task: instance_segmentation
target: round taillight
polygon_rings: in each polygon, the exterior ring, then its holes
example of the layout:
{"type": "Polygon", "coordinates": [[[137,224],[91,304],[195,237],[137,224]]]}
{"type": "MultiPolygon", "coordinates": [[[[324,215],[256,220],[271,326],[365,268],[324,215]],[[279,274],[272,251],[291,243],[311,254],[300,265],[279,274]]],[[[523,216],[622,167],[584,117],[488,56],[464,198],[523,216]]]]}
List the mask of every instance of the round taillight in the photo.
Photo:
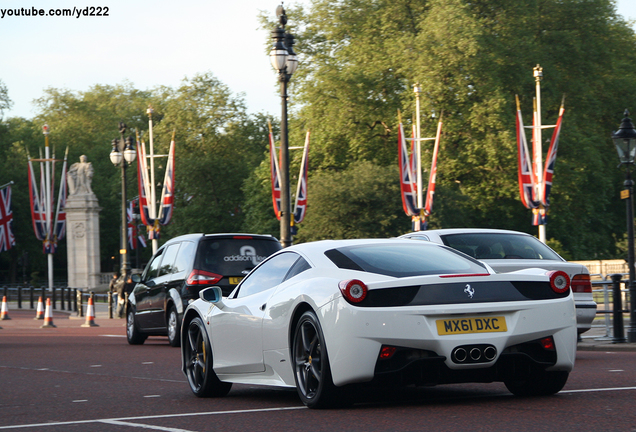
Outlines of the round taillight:
{"type": "Polygon", "coordinates": [[[547,273],[550,279],[550,285],[552,289],[555,293],[561,294],[566,292],[570,287],[570,278],[565,272],[561,271],[552,271],[547,273]]]}
{"type": "Polygon", "coordinates": [[[345,299],[349,302],[354,304],[362,302],[366,297],[368,290],[366,285],[362,281],[358,280],[349,280],[347,281],[342,281],[339,283],[339,287],[345,299]]]}

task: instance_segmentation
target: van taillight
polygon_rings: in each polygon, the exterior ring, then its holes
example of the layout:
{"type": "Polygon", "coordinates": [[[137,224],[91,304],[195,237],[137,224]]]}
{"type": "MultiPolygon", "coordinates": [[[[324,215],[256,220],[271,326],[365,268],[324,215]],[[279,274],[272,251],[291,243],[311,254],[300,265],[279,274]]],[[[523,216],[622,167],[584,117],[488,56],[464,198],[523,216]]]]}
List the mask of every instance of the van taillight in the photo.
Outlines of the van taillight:
{"type": "Polygon", "coordinates": [[[201,270],[194,269],[187,278],[186,283],[188,285],[212,285],[216,283],[221,280],[223,276],[214,273],[201,270]]]}
{"type": "Polygon", "coordinates": [[[589,274],[577,274],[579,275],[574,275],[571,281],[571,287],[573,292],[580,293],[592,293],[592,286],[589,274]]]}

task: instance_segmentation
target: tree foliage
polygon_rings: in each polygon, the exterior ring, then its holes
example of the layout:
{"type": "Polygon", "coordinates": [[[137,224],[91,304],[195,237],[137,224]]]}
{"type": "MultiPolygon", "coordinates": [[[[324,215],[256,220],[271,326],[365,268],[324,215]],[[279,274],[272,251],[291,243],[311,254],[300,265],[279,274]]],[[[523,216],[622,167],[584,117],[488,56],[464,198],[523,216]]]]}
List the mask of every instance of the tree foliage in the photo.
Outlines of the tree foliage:
{"type": "MultiPolygon", "coordinates": [[[[397,164],[396,137],[397,109],[403,110],[407,131],[414,108],[413,83],[422,87],[423,136],[433,136],[437,120],[443,111],[444,131],[438,164],[438,189],[430,227],[466,226],[508,228],[532,232],[531,215],[519,202],[516,167],[515,114],[514,94],[520,94],[527,124],[531,124],[532,98],[535,94],[532,68],[540,63],[546,76],[542,84],[543,124],[554,124],[562,96],[567,95],[547,232],[576,258],[613,255],[615,238],[623,229],[623,207],[617,199],[622,173],[617,170],[609,134],[620,122],[622,111],[636,91],[635,32],[617,14],[613,3],[608,0],[575,1],[533,0],[510,2],[499,0],[466,1],[462,0],[342,0],[337,2],[315,0],[309,9],[293,9],[287,13],[298,37],[296,51],[301,54],[301,65],[295,75],[291,100],[299,102],[295,118],[297,130],[308,127],[312,130],[312,171],[341,170],[358,160],[368,160],[384,166],[397,164]]],[[[429,166],[432,148],[424,150],[423,167],[429,166]]],[[[544,132],[544,158],[551,133],[544,132]]]]}
{"type": "MultiPolygon", "coordinates": [[[[302,145],[307,128],[311,131],[310,171],[307,218],[299,227],[296,242],[330,238],[393,236],[408,230],[411,221],[401,212],[397,170],[397,110],[401,110],[407,132],[415,112],[414,83],[421,86],[422,135],[433,136],[440,116],[444,122],[431,227],[494,227],[536,232],[530,223],[532,213],[521,205],[518,195],[514,95],[519,94],[526,124],[531,124],[532,100],[536,90],[531,68],[540,63],[545,77],[541,84],[543,124],[554,124],[564,94],[566,110],[559,145],[547,231],[550,244],[572,259],[621,257],[624,232],[624,204],[618,199],[624,173],[616,169],[617,161],[610,138],[636,93],[636,37],[632,28],[617,14],[613,0],[336,0],[313,0],[309,8],[288,7],[288,29],[296,35],[301,64],[290,83],[290,146],[302,145]]],[[[119,172],[108,160],[111,140],[118,137],[118,122],[123,121],[149,144],[147,106],[153,104],[155,153],[166,154],[173,132],[176,140],[176,203],[172,224],[162,228],[163,239],[187,232],[221,232],[242,231],[278,234],[279,226],[271,207],[266,116],[247,114],[244,100],[208,72],[184,79],[181,85],[140,91],[127,82],[117,86],[95,85],[83,93],[51,88],[38,100],[39,114],[33,119],[12,118],[0,121],[0,184],[15,180],[13,202],[17,248],[0,255],[1,277],[17,278],[19,260],[26,251],[35,268],[44,268],[40,245],[33,236],[29,213],[26,152],[36,155],[43,142],[41,127],[46,121],[51,129],[50,141],[59,158],[68,144],[70,164],[84,153],[96,168],[92,186],[103,209],[100,215],[102,270],[108,271],[118,262],[121,182],[119,172]]],[[[128,197],[137,196],[135,164],[128,169],[128,197]]],[[[7,88],[0,81],[0,113],[11,105],[7,88]]],[[[292,190],[301,156],[292,151],[290,169],[292,190]]],[[[422,165],[428,171],[433,145],[424,145],[422,165]]],[[[157,159],[157,183],[163,180],[166,159],[157,159]]],[[[55,263],[66,269],[64,243],[55,263]]],[[[543,133],[545,156],[551,132],[543,133]]],[[[264,25],[273,28],[275,24],[262,17],[264,25]]]]}
{"type": "MultiPolygon", "coordinates": [[[[112,139],[119,139],[118,125],[121,120],[129,127],[125,136],[138,134],[149,149],[148,117],[145,112],[150,104],[153,108],[154,150],[157,155],[166,155],[174,132],[176,141],[175,206],[172,223],[162,229],[162,241],[189,232],[228,232],[242,230],[244,217],[242,184],[261,161],[267,145],[267,123],[264,117],[247,115],[243,99],[231,94],[230,90],[209,72],[184,80],[178,88],[161,87],[147,91],[138,90],[128,83],[115,86],[96,85],[83,93],[51,88],[37,101],[41,113],[34,120],[12,119],[0,123],[0,154],[7,169],[0,172],[0,181],[15,179],[13,206],[14,214],[20,216],[16,228],[17,246],[6,259],[13,264],[8,280],[16,279],[18,258],[23,250],[28,250],[38,268],[45,269],[46,265],[41,252],[41,244],[35,238],[30,224],[26,156],[26,150],[34,157],[44,145],[41,127],[46,122],[50,128],[50,142],[60,160],[65,148],[69,146],[69,164],[76,162],[85,154],[94,167],[92,187],[102,208],[100,217],[102,272],[118,269],[121,225],[121,169],[113,166],[109,158],[112,139]]],[[[131,199],[138,196],[136,163],[127,167],[127,198],[131,199]]],[[[56,275],[65,274],[66,266],[65,241],[55,256],[56,275]]],[[[167,159],[158,158],[155,166],[156,182],[162,184],[167,159]]],[[[149,247],[142,251],[141,262],[147,260],[151,253],[149,247]]],[[[157,202],[162,190],[157,187],[157,202]]]]}

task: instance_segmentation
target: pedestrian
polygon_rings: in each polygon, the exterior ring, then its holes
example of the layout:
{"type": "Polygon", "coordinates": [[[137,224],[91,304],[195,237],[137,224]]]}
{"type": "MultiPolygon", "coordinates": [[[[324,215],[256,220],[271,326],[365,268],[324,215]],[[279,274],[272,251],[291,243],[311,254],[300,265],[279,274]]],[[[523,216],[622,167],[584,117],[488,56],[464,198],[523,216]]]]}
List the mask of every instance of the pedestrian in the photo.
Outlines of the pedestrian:
{"type": "Polygon", "coordinates": [[[112,302],[117,303],[117,294],[115,288],[115,284],[118,278],[116,271],[115,273],[113,273],[112,277],[109,283],[109,291],[112,295],[112,302]]]}
{"type": "Polygon", "coordinates": [[[125,279],[125,275],[121,275],[114,284],[114,288],[117,294],[117,303],[116,314],[118,318],[123,318],[124,314],[125,306],[125,284],[126,280],[125,279]]]}

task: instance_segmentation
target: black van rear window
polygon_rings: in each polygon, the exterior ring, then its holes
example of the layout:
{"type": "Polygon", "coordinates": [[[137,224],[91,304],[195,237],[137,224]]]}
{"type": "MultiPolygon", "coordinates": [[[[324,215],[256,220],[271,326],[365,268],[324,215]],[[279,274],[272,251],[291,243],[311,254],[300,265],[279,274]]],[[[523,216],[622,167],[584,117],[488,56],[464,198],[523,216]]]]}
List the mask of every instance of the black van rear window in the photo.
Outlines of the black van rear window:
{"type": "Polygon", "coordinates": [[[237,236],[236,238],[212,238],[201,241],[197,255],[197,261],[194,266],[198,269],[203,270],[222,275],[244,275],[273,253],[281,249],[280,243],[275,240],[270,240],[237,236]]]}

